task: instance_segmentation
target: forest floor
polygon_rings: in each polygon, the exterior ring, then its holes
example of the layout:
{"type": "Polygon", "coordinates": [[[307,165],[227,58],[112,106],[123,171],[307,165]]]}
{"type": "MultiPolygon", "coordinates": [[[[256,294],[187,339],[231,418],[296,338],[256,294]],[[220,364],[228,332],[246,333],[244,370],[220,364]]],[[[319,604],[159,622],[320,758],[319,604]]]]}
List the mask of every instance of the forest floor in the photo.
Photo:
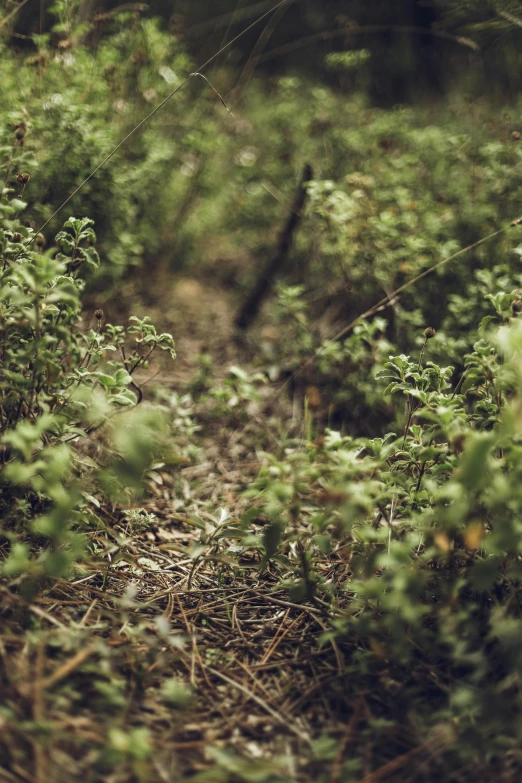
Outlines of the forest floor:
{"type": "MultiPolygon", "coordinates": [[[[3,589],[3,601],[8,607],[0,640],[3,738],[9,757],[0,761],[0,781],[166,781],[190,780],[299,781],[342,781],[343,763],[355,721],[352,686],[346,681],[344,651],[334,640],[320,644],[320,636],[329,630],[320,607],[289,602],[278,575],[270,567],[260,572],[255,553],[243,552],[239,564],[220,552],[218,529],[221,522],[239,520],[248,507],[243,495],[261,466],[255,444],[276,437],[260,406],[244,424],[201,418],[197,437],[200,459],[172,473],[158,469],[142,502],[147,524],[132,522],[120,507],[98,509],[107,527],[89,534],[91,552],[105,552],[106,569],[100,571],[99,556],[81,566],[71,580],[53,580],[42,594],[27,600],[3,589]],[[216,534],[215,546],[200,546],[202,529],[207,539],[216,534]],[[34,628],[39,643],[29,644],[27,630],[34,628]]],[[[238,349],[230,340],[232,305],[226,291],[189,278],[176,282],[151,316],[175,334],[178,357],[172,370],[159,365],[149,368],[150,385],[144,387],[145,399],[157,386],[168,387],[182,396],[197,368],[197,356],[209,352],[218,375],[238,358],[238,349]]],[[[253,526],[264,525],[253,517],[253,526]]]]}
{"type": "MultiPolygon", "coordinates": [[[[222,543],[221,526],[239,526],[247,511],[251,530],[261,534],[267,520],[256,515],[255,502],[245,497],[263,462],[258,449],[278,451],[283,421],[287,437],[303,438],[303,421],[297,404],[284,395],[248,402],[248,409],[227,417],[212,416],[196,396],[191,415],[198,426],[193,438],[198,457],[182,460],[174,471],[160,466],[149,477],[147,494],[134,509],[101,505],[98,514],[105,524],[88,535],[92,557],[80,565],[69,580],[54,579],[38,596],[22,596],[1,587],[4,610],[0,638],[1,726],[6,758],[0,759],[0,781],[10,783],[139,782],[280,783],[363,783],[434,780],[447,738],[436,736],[421,741],[400,703],[401,684],[394,680],[392,663],[375,693],[362,690],[353,672],[360,669],[356,642],[333,637],[326,607],[321,601],[292,603],[282,582],[285,570],[272,565],[260,570],[257,550],[222,543]]],[[[142,383],[145,401],[162,389],[181,397],[192,387],[202,353],[210,355],[215,378],[224,376],[230,363],[255,370],[255,337],[250,349],[231,340],[235,300],[224,287],[187,277],[166,286],[151,315],[161,328],[173,332],[178,356],[172,368],[153,364],[142,383]]],[[[335,585],[346,579],[347,566],[339,553],[325,560],[323,577],[335,585]]]]}

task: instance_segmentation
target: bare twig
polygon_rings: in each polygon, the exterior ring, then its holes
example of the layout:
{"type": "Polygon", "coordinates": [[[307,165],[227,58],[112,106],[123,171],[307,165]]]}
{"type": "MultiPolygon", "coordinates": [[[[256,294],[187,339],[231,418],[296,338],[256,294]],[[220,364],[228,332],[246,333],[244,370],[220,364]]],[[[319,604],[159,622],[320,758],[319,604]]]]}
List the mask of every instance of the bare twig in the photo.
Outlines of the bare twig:
{"type": "Polygon", "coordinates": [[[329,783],[338,783],[341,777],[344,755],[349,742],[352,736],[360,715],[363,698],[361,695],[356,703],[352,714],[348,720],[344,734],[339,744],[337,754],[333,761],[331,769],[329,783]]]}
{"type": "Polygon", "coordinates": [[[96,645],[94,644],[82,650],[56,669],[50,676],[43,680],[42,685],[46,689],[51,687],[58,682],[67,677],[93,654],[96,650],[96,645]]]}
{"type": "Polygon", "coordinates": [[[61,629],[65,631],[67,627],[54,617],[38,607],[33,605],[29,605],[29,610],[41,618],[61,629]]]}
{"type": "Polygon", "coordinates": [[[522,20],[508,12],[503,10],[495,9],[498,15],[511,22],[517,26],[522,27],[522,20]]]}
{"type": "Polygon", "coordinates": [[[259,276],[254,286],[241,308],[235,319],[235,326],[241,330],[246,330],[253,321],[270,290],[276,276],[283,266],[289,252],[294,234],[297,228],[306,199],[307,193],[306,185],[311,180],[313,175],[311,166],[306,164],[303,170],[302,177],[297,189],[293,206],[287,221],[281,233],[277,249],[274,255],[266,264],[259,276]]]}
{"type": "Polygon", "coordinates": [[[231,678],[219,671],[211,667],[206,667],[209,672],[241,691],[250,699],[254,701],[268,713],[280,724],[286,727],[307,744],[311,743],[310,737],[296,726],[290,723],[268,704],[262,699],[247,688],[242,684],[231,678]]]}
{"type": "Polygon", "coordinates": [[[0,31],[8,23],[13,16],[15,16],[22,7],[25,6],[28,0],[22,0],[22,2],[15,6],[15,8],[5,17],[0,22],[0,31]]]}
{"type": "MultiPolygon", "coordinates": [[[[35,722],[41,724],[44,720],[45,705],[44,690],[42,687],[42,674],[45,660],[43,639],[40,639],[36,651],[35,679],[33,685],[33,718],[35,722]]],[[[34,754],[34,767],[35,777],[38,783],[44,783],[47,779],[47,754],[40,737],[36,735],[33,740],[34,754]]]]}

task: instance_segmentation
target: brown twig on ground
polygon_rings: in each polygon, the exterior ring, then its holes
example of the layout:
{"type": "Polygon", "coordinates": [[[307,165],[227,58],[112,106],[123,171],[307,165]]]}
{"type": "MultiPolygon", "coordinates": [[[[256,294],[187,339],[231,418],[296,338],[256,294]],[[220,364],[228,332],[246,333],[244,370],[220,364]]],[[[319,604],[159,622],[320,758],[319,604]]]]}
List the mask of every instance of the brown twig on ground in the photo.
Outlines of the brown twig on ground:
{"type": "MultiPolygon", "coordinates": [[[[44,689],[42,686],[42,675],[45,661],[43,640],[40,640],[37,646],[35,670],[36,677],[33,686],[33,718],[36,724],[42,724],[45,717],[45,704],[44,689]]],[[[46,783],[47,777],[47,754],[39,736],[35,736],[33,743],[35,764],[34,762],[35,779],[40,783],[46,783]]]]}
{"type": "Polygon", "coordinates": [[[51,688],[55,684],[67,677],[84,663],[96,650],[96,645],[90,645],[90,646],[80,651],[70,659],[57,668],[52,674],[40,682],[40,688],[45,689],[51,688]]]}

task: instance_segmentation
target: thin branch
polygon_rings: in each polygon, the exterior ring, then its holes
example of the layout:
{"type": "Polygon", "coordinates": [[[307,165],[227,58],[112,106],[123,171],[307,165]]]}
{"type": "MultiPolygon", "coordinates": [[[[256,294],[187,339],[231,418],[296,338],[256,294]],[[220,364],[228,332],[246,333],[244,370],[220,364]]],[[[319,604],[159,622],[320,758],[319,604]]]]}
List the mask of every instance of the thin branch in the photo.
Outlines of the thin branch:
{"type": "Polygon", "coordinates": [[[22,0],[22,2],[17,5],[4,19],[0,21],[0,30],[6,25],[13,16],[15,16],[18,11],[24,6],[25,6],[28,0],[22,0]]]}
{"type": "Polygon", "coordinates": [[[286,727],[307,744],[312,744],[309,736],[284,718],[265,701],[234,679],[211,667],[206,666],[207,670],[224,681],[243,692],[248,698],[254,701],[273,717],[278,723],[286,727]]]}
{"type": "Polygon", "coordinates": [[[495,9],[498,15],[511,22],[515,25],[521,27],[522,27],[522,20],[506,11],[502,11],[497,9],[495,9]]]}

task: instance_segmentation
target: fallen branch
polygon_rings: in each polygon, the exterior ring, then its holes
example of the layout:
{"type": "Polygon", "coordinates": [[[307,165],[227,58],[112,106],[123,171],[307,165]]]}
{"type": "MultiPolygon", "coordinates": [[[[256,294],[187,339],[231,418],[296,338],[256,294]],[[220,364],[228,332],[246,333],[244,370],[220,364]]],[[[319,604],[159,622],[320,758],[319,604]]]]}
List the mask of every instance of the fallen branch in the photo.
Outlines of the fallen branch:
{"type": "Polygon", "coordinates": [[[294,234],[300,221],[307,194],[306,184],[312,179],[313,173],[310,165],[306,164],[300,181],[289,217],[281,233],[276,253],[268,262],[258,278],[257,281],[236,317],[234,322],[236,327],[241,330],[248,329],[258,312],[263,302],[269,293],[276,275],[280,272],[288,255],[294,234]]]}

